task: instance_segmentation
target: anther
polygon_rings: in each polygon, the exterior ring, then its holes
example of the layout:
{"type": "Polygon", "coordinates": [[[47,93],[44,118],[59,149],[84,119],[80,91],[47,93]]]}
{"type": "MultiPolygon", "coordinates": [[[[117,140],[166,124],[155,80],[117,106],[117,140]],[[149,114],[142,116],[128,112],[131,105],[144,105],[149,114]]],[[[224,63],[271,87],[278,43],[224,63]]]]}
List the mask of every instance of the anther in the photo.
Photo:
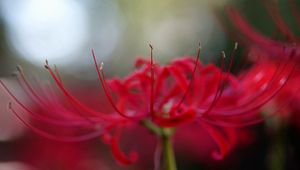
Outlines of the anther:
{"type": "Polygon", "coordinates": [[[101,70],[103,70],[104,63],[102,61],[99,68],[101,70]]]}
{"type": "Polygon", "coordinates": [[[151,49],[152,51],[153,49],[153,47],[150,43],[149,46],[151,49]]]}
{"type": "Polygon", "coordinates": [[[226,57],[226,55],[224,51],[223,52],[222,50],[221,55],[224,60],[226,57]]]}
{"type": "Polygon", "coordinates": [[[235,42],[234,49],[235,50],[237,50],[238,46],[238,42],[235,42]]]}
{"type": "Polygon", "coordinates": [[[45,65],[43,66],[47,69],[49,69],[49,67],[48,60],[45,60],[45,65]]]}
{"type": "Polygon", "coordinates": [[[198,49],[201,50],[202,48],[201,42],[199,42],[198,45],[198,49]]]}
{"type": "Polygon", "coordinates": [[[153,47],[150,43],[149,45],[150,49],[151,49],[150,53],[151,67],[151,78],[150,93],[150,114],[153,115],[154,113],[154,72],[153,57],[153,47]]]}
{"type": "Polygon", "coordinates": [[[19,65],[17,65],[16,68],[18,72],[22,73],[23,71],[22,67],[19,65]]]}

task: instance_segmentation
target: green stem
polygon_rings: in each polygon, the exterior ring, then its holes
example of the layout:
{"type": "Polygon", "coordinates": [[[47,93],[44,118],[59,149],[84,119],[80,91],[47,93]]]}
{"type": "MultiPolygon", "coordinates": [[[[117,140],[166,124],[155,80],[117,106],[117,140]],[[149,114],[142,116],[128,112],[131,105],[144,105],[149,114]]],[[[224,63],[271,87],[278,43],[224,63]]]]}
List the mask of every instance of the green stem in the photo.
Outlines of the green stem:
{"type": "Polygon", "coordinates": [[[173,148],[172,139],[172,135],[174,131],[173,129],[165,128],[162,129],[162,133],[161,140],[162,140],[163,152],[165,164],[165,170],[177,170],[175,156],[173,148]]]}
{"type": "Polygon", "coordinates": [[[276,116],[271,119],[270,119],[266,122],[267,127],[270,134],[271,140],[271,147],[269,148],[268,155],[268,169],[271,170],[284,170],[286,165],[285,159],[286,153],[285,147],[286,141],[286,127],[285,123],[281,117],[280,116],[276,116]]]}
{"type": "Polygon", "coordinates": [[[284,129],[279,129],[277,133],[273,134],[274,136],[272,141],[272,145],[269,152],[270,165],[269,169],[272,170],[284,170],[285,168],[285,138],[283,133],[284,131],[284,129]]]}
{"type": "Polygon", "coordinates": [[[164,128],[159,126],[155,124],[151,121],[146,119],[140,121],[140,123],[147,128],[151,132],[160,137],[163,149],[162,147],[162,149],[164,158],[165,170],[177,170],[175,156],[173,148],[172,139],[173,133],[174,135],[175,129],[173,128],[164,128]]]}

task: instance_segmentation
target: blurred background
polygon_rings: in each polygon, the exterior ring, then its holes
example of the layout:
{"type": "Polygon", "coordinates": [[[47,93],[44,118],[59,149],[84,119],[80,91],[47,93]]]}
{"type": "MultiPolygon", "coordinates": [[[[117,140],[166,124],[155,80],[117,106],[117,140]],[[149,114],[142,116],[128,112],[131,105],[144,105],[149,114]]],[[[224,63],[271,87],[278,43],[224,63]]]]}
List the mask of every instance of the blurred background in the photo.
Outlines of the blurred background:
{"type": "MultiPolygon", "coordinates": [[[[75,91],[85,88],[97,88],[97,78],[91,55],[91,49],[95,50],[98,60],[103,61],[107,77],[126,75],[133,67],[136,57],[149,57],[150,49],[148,44],[152,44],[154,48],[154,58],[160,63],[166,63],[176,57],[196,54],[198,43],[201,42],[203,48],[201,59],[205,63],[218,61],[222,50],[228,52],[232,50],[235,38],[227,35],[215,12],[223,9],[225,5],[234,5],[242,11],[253,24],[269,35],[274,31],[272,24],[261,2],[257,0],[249,1],[243,0],[236,2],[228,0],[163,0],[142,1],[138,0],[125,1],[115,0],[0,0],[0,78],[7,79],[15,70],[16,65],[21,65],[28,77],[38,77],[43,80],[49,80],[50,76],[44,68],[46,58],[50,65],[56,64],[66,84],[75,91]]],[[[54,170],[75,169],[74,164],[79,170],[142,169],[148,169],[137,165],[125,168],[116,165],[107,147],[102,145],[98,139],[85,142],[70,144],[61,143],[45,139],[33,134],[15,119],[7,109],[8,98],[2,90],[0,94],[1,99],[0,130],[0,170],[54,170]]],[[[272,133],[265,130],[267,125],[258,125],[250,129],[257,134],[258,138],[250,142],[252,144],[239,148],[222,161],[192,158],[182,155],[178,156],[179,169],[268,169],[273,169],[268,164],[269,156],[273,154],[272,133]]],[[[292,150],[293,154],[288,158],[293,167],[299,168],[299,132],[292,127],[288,131],[289,146],[275,148],[275,156],[277,152],[285,153],[284,149],[292,150]]],[[[242,58],[243,47],[240,47],[238,57],[242,58]]],[[[289,10],[286,3],[282,3],[283,9],[289,10]]],[[[15,86],[13,81],[10,81],[11,87],[15,86]]]]}

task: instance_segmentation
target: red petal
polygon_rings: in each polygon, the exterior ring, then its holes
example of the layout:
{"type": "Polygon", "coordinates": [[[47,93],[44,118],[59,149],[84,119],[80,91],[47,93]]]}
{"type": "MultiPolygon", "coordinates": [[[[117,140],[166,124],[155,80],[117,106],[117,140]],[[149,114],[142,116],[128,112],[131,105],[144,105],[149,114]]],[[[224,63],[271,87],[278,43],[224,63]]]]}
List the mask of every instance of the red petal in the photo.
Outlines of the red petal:
{"type": "Polygon", "coordinates": [[[124,165],[128,165],[133,163],[137,161],[138,156],[136,152],[131,152],[130,151],[129,156],[126,156],[124,152],[120,150],[119,144],[120,136],[118,135],[116,135],[112,137],[111,142],[111,147],[113,156],[117,159],[118,162],[124,165]]]}
{"type": "Polygon", "coordinates": [[[224,157],[229,151],[236,143],[237,139],[235,132],[231,129],[226,128],[222,128],[224,134],[221,134],[220,131],[222,129],[218,129],[214,126],[208,125],[210,124],[201,123],[201,124],[203,127],[215,141],[219,149],[220,150],[214,150],[212,153],[212,157],[217,160],[220,160],[224,158],[224,157]]]}

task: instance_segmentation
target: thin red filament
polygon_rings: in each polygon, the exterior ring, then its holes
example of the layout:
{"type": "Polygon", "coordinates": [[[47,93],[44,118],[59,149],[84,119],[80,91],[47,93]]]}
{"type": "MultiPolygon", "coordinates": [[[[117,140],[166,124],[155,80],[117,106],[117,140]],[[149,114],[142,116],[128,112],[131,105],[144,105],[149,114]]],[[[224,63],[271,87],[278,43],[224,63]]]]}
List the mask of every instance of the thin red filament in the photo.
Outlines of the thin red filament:
{"type": "Polygon", "coordinates": [[[179,109],[185,99],[191,88],[193,83],[195,74],[199,63],[201,50],[201,44],[199,43],[197,54],[196,59],[195,66],[193,70],[191,80],[183,96],[180,101],[175,108],[177,109],[175,110],[179,110],[179,109]]]}
{"type": "MultiPolygon", "coordinates": [[[[223,80],[226,81],[229,79],[231,69],[233,65],[234,57],[237,50],[238,44],[237,42],[236,42],[233,50],[230,57],[230,63],[228,68],[226,72],[226,74],[227,74],[225,79],[223,80]]],[[[218,100],[222,95],[225,87],[225,83],[223,83],[221,89],[222,87],[220,94],[219,92],[218,100]]]]}
{"type": "Polygon", "coordinates": [[[151,80],[150,91],[150,115],[153,116],[154,114],[154,72],[153,57],[153,48],[151,44],[149,44],[150,50],[150,59],[151,57],[150,64],[151,68],[150,69],[151,78],[150,82],[151,80]]]}
{"type": "Polygon", "coordinates": [[[213,100],[206,111],[203,112],[203,115],[208,114],[210,112],[217,102],[219,98],[218,95],[219,97],[219,93],[222,93],[222,85],[223,73],[225,65],[225,59],[226,57],[224,52],[223,50],[221,54],[222,54],[221,66],[220,75],[220,76],[217,89],[215,94],[213,100]]]}
{"type": "Polygon", "coordinates": [[[112,97],[108,91],[107,86],[105,80],[103,76],[104,76],[103,67],[103,63],[101,63],[100,67],[97,66],[99,66],[96,59],[96,56],[93,49],[92,50],[92,54],[98,77],[100,81],[102,87],[105,93],[105,94],[111,105],[115,110],[118,113],[122,116],[128,118],[129,118],[129,117],[120,111],[115,104],[112,98],[112,97]]]}
{"type": "Polygon", "coordinates": [[[75,142],[84,141],[90,139],[95,138],[102,134],[103,133],[102,130],[98,131],[88,132],[90,133],[85,133],[84,135],[74,136],[59,136],[52,134],[51,134],[40,129],[32,125],[27,122],[16,112],[12,106],[12,103],[9,103],[9,108],[12,112],[17,118],[18,119],[27,127],[32,130],[36,133],[43,137],[58,141],[65,142],[75,142]]]}

